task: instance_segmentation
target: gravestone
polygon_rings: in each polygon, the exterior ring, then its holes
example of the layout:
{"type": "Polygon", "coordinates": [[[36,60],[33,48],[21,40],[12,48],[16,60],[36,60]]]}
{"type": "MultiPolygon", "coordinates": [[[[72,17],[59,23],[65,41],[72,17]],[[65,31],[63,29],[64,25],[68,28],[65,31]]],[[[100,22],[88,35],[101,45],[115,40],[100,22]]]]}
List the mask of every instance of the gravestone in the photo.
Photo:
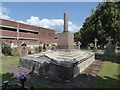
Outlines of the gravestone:
{"type": "Polygon", "coordinates": [[[113,39],[111,37],[110,35],[108,39],[107,38],[108,42],[106,46],[104,54],[107,55],[115,55],[115,51],[114,47],[112,43],[113,39]]]}
{"type": "Polygon", "coordinates": [[[81,42],[79,40],[77,44],[78,45],[78,49],[80,49],[81,42]]]}
{"type": "Polygon", "coordinates": [[[98,41],[96,37],[95,39],[94,42],[95,40],[95,45],[93,51],[96,52],[98,51],[97,45],[97,41],[98,41]]]}
{"type": "Polygon", "coordinates": [[[27,52],[26,51],[27,44],[24,42],[23,41],[21,45],[22,47],[22,55],[26,55],[27,52]]]}
{"type": "Polygon", "coordinates": [[[74,42],[74,48],[77,49],[77,42],[74,42]]]}

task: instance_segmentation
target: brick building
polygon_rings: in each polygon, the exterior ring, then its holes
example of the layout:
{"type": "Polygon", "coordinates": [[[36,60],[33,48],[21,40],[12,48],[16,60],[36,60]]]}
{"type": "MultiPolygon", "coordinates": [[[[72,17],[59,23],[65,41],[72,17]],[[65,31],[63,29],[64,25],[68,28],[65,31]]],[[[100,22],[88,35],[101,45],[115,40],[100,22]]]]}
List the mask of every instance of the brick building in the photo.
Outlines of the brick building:
{"type": "Polygon", "coordinates": [[[27,51],[24,53],[28,53],[29,50],[32,50],[34,52],[36,48],[40,46],[40,45],[45,43],[50,45],[50,46],[57,43],[56,35],[57,36],[55,33],[55,30],[50,29],[41,27],[34,26],[21,23],[8,20],[2,19],[0,19],[0,23],[1,21],[0,25],[1,29],[0,30],[0,41],[8,44],[13,48],[18,48],[18,49],[21,55],[24,48],[25,50],[23,51],[27,51]],[[23,47],[23,42],[25,45],[25,47],[23,47]]]}

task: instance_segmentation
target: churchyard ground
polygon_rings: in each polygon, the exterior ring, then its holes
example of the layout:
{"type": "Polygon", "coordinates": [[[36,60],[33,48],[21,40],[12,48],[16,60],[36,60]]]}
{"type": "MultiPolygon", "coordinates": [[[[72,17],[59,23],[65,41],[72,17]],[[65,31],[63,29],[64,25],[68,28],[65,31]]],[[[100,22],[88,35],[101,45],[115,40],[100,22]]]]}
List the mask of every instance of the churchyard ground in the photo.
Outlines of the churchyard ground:
{"type": "MultiPolygon", "coordinates": [[[[94,83],[93,87],[96,88],[120,88],[119,84],[120,82],[120,71],[119,73],[120,69],[120,56],[105,56],[99,55],[98,57],[98,54],[95,58],[98,60],[102,60],[104,62],[101,72],[99,73],[99,77],[97,77],[94,83]]],[[[91,52],[94,50],[88,50],[82,49],[83,51],[87,51],[91,52]]],[[[115,53],[120,54],[120,51],[118,50],[115,51],[117,52],[115,53]]],[[[104,50],[98,50],[98,52],[104,52],[104,50]]]]}
{"type": "Polygon", "coordinates": [[[96,56],[96,59],[101,60],[105,61],[104,62],[103,68],[102,69],[100,73],[99,72],[99,77],[97,77],[95,82],[94,83],[94,88],[120,88],[119,84],[120,82],[120,72],[119,74],[120,68],[119,69],[120,63],[119,59],[120,61],[120,55],[119,57],[115,56],[108,56],[110,57],[104,56],[96,56]]]}
{"type": "MultiPolygon", "coordinates": [[[[19,65],[19,58],[20,58],[20,56],[0,57],[0,60],[2,60],[2,69],[0,73],[0,77],[2,77],[2,78],[0,78],[0,81],[2,81],[3,84],[3,81],[6,81],[6,80],[9,81],[9,84],[12,84],[12,83],[21,83],[17,80],[15,78],[13,78],[14,75],[13,75],[13,73],[9,73],[7,70],[4,69],[5,67],[14,66],[14,65],[19,65]],[[1,79],[2,79],[2,80],[1,79]]],[[[40,85],[41,84],[35,83],[35,82],[32,82],[28,80],[28,81],[25,82],[25,86],[29,87],[30,88],[31,86],[34,86],[35,88],[44,88],[44,86],[40,85]]]]}
{"type": "MultiPolygon", "coordinates": [[[[117,72],[120,71],[120,68],[117,67],[120,65],[120,61],[117,60],[120,60],[120,57],[116,57],[112,56],[111,57],[101,56],[96,56],[96,59],[101,60],[103,60],[104,65],[103,66],[101,72],[100,71],[99,75],[95,80],[93,87],[96,88],[116,88],[120,87],[118,85],[120,78],[120,73],[117,72]]],[[[2,72],[0,72],[0,75],[2,75],[2,82],[6,80],[10,81],[8,82],[11,83],[18,83],[18,81],[17,80],[13,78],[13,74],[11,74],[3,68],[10,66],[17,65],[19,64],[19,60],[20,56],[12,56],[10,57],[4,57],[0,58],[2,59],[2,72]]],[[[37,83],[33,82],[32,82],[28,80],[29,81],[26,81],[25,85],[29,87],[32,85],[33,86],[37,88],[40,88],[45,87],[37,83]]]]}

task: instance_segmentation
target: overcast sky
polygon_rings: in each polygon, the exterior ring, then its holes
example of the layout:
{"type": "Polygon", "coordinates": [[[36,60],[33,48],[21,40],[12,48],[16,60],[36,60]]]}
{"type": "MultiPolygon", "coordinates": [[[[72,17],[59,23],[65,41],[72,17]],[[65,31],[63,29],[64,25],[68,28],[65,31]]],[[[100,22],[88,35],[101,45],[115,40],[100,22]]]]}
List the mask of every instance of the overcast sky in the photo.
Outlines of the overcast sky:
{"type": "Polygon", "coordinates": [[[91,14],[91,9],[96,9],[96,6],[100,3],[96,2],[63,2],[45,2],[46,3],[40,2],[8,2],[4,2],[3,1],[2,6],[0,9],[0,17],[6,19],[7,19],[24,23],[33,25],[42,27],[49,28],[56,30],[56,33],[61,33],[63,30],[63,18],[64,12],[68,14],[68,18],[69,22],[68,21],[69,27],[69,31],[73,33],[78,31],[83,24],[83,23],[87,17],[89,17],[91,14]]]}

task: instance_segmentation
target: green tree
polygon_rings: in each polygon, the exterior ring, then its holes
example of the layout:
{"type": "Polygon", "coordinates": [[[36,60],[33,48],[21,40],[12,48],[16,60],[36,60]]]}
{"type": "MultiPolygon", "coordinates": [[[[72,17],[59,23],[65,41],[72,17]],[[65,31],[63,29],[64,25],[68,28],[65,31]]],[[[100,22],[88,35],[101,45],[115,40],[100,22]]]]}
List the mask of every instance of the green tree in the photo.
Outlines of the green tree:
{"type": "Polygon", "coordinates": [[[11,55],[12,50],[10,46],[6,44],[2,44],[2,53],[6,56],[11,55]]]}
{"type": "Polygon", "coordinates": [[[118,43],[120,45],[120,18],[120,4],[117,2],[105,2],[103,3],[98,3],[100,4],[96,7],[96,11],[95,9],[93,14],[92,12],[92,15],[86,19],[84,23],[82,28],[81,28],[79,32],[75,33],[75,37],[76,41],[81,41],[83,46],[86,46],[91,43],[94,43],[94,39],[97,38],[99,40],[98,43],[98,44],[102,46],[106,45],[107,41],[106,40],[110,35],[114,40],[114,44],[118,43]]]}

